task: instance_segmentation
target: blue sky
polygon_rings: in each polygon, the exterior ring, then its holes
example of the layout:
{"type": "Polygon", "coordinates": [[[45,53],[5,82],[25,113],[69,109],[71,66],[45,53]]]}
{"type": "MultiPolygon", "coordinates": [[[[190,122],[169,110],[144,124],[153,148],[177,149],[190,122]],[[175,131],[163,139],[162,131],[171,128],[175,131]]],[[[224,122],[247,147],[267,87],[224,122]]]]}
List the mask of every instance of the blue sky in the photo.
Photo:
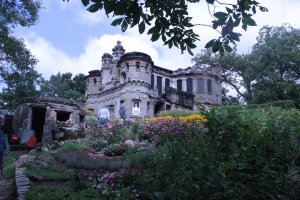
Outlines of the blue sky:
{"type": "MultiPolygon", "coordinates": [[[[112,18],[108,19],[102,11],[95,14],[88,13],[79,0],[72,0],[68,3],[65,3],[61,0],[43,0],[43,8],[40,13],[39,21],[36,25],[29,28],[20,28],[15,31],[15,35],[24,39],[27,46],[39,61],[36,68],[45,78],[49,78],[53,74],[60,72],[71,72],[74,74],[82,73],[87,74],[89,70],[100,69],[101,57],[103,53],[111,53],[111,50],[119,39],[127,52],[134,51],[141,51],[150,55],[156,65],[174,70],[178,68],[185,68],[192,65],[191,60],[192,56],[187,53],[183,54],[177,49],[170,49],[164,46],[159,42],[151,43],[149,35],[140,35],[136,28],[130,29],[125,33],[121,32],[120,27],[114,27],[110,25],[112,18]]],[[[265,6],[271,11],[267,13],[258,13],[254,18],[259,26],[249,28],[247,32],[241,30],[242,36],[241,41],[238,45],[238,51],[241,53],[250,51],[252,46],[256,41],[258,31],[262,26],[267,25],[273,26],[285,23],[289,23],[296,28],[300,28],[300,0],[261,0],[261,5],[265,6]]],[[[199,4],[190,4],[189,10],[194,19],[194,23],[204,23],[209,24],[211,19],[207,11],[207,7],[204,0],[199,4]]],[[[198,27],[194,29],[200,36],[202,41],[197,43],[198,47],[193,53],[200,52],[207,42],[217,36],[216,32],[206,27],[198,27]]]]}

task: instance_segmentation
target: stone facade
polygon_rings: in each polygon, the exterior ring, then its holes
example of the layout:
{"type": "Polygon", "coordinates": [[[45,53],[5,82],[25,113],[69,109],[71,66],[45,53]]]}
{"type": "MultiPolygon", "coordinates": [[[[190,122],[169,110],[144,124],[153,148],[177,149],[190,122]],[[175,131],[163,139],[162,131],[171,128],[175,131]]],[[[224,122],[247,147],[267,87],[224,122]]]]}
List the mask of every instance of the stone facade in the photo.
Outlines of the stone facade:
{"type": "Polygon", "coordinates": [[[48,143],[55,139],[67,139],[64,137],[71,137],[72,133],[76,137],[83,129],[84,114],[83,110],[83,106],[73,101],[59,98],[47,97],[35,97],[23,99],[21,104],[16,109],[13,121],[13,129],[20,137],[27,132],[34,132],[38,142],[43,142],[48,143]]]}
{"type": "Polygon", "coordinates": [[[120,106],[123,101],[126,111],[126,120],[132,120],[138,118],[150,118],[160,111],[178,107],[192,109],[196,109],[203,104],[218,105],[222,104],[221,91],[220,72],[216,67],[204,66],[191,67],[174,71],[155,66],[150,56],[141,52],[133,52],[125,53],[125,50],[119,41],[112,50],[112,54],[104,53],[102,57],[102,65],[101,70],[96,70],[90,71],[86,78],[86,96],[87,100],[85,104],[84,109],[93,111],[96,115],[101,107],[109,107],[112,116],[118,116],[120,106]]]}

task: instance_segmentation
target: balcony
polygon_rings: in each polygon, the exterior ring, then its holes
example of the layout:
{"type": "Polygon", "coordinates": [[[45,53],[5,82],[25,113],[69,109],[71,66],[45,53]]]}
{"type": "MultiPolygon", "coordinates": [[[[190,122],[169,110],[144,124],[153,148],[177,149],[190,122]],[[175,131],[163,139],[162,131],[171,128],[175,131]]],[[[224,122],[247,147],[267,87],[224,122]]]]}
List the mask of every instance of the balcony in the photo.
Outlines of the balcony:
{"type": "Polygon", "coordinates": [[[168,87],[167,89],[166,87],[166,91],[165,95],[166,99],[170,101],[170,103],[180,105],[180,106],[192,108],[194,103],[194,99],[195,95],[192,93],[184,91],[181,91],[171,87],[168,87]]]}

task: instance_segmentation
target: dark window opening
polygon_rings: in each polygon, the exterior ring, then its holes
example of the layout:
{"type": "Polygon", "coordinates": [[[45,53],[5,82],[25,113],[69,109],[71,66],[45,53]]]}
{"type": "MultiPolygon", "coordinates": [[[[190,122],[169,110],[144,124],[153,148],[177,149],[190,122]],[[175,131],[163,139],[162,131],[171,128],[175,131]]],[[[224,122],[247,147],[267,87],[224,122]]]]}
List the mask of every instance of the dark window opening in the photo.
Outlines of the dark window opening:
{"type": "Polygon", "coordinates": [[[180,79],[178,80],[177,81],[177,90],[182,91],[182,80],[180,79]]]}
{"type": "Polygon", "coordinates": [[[140,69],[140,62],[136,62],[136,70],[139,71],[140,69]]]}
{"type": "Polygon", "coordinates": [[[95,79],[94,77],[93,81],[96,86],[97,81],[96,77],[95,79]]]}
{"type": "Polygon", "coordinates": [[[170,86],[170,79],[165,79],[165,89],[168,89],[170,86]]]}
{"type": "Polygon", "coordinates": [[[60,111],[56,111],[57,115],[56,119],[58,120],[56,121],[61,121],[65,122],[65,121],[69,120],[70,115],[71,113],[70,112],[60,111]]]}
{"type": "Polygon", "coordinates": [[[166,110],[171,110],[171,105],[167,104],[166,106],[166,110]]]}
{"type": "Polygon", "coordinates": [[[207,81],[207,91],[210,96],[212,94],[212,90],[211,81],[209,78],[207,81]]]}
{"type": "Polygon", "coordinates": [[[31,129],[35,131],[35,137],[37,138],[37,142],[41,142],[42,140],[44,129],[45,120],[46,110],[45,108],[32,108],[32,124],[31,129]]]}
{"type": "Polygon", "coordinates": [[[158,76],[157,77],[157,83],[158,95],[161,95],[162,93],[162,77],[158,76]]]}
{"type": "Polygon", "coordinates": [[[148,64],[146,64],[145,68],[145,72],[148,73],[148,64]]]}
{"type": "Polygon", "coordinates": [[[154,75],[152,73],[151,78],[151,89],[154,89],[154,75]]]}
{"type": "Polygon", "coordinates": [[[129,63],[127,61],[126,65],[126,69],[128,72],[129,68],[129,63]]]}
{"type": "Polygon", "coordinates": [[[187,81],[187,92],[188,92],[192,93],[193,91],[193,79],[192,78],[188,78],[187,81]]]}
{"type": "Polygon", "coordinates": [[[164,107],[164,103],[160,101],[159,101],[155,104],[154,111],[154,115],[156,115],[161,111],[163,111],[164,107]]]}

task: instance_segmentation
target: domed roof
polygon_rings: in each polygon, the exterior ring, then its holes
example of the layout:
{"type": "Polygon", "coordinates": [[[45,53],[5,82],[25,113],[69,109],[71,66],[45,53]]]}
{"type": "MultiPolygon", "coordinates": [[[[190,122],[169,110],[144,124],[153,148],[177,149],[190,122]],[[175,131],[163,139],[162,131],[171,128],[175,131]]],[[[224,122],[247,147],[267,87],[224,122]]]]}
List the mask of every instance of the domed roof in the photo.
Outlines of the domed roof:
{"type": "Polygon", "coordinates": [[[102,57],[102,60],[104,58],[108,58],[112,59],[113,58],[111,54],[107,53],[104,53],[102,57]]]}
{"type": "Polygon", "coordinates": [[[118,51],[124,53],[125,51],[125,50],[121,44],[121,42],[119,41],[117,41],[117,45],[111,50],[114,52],[118,51]]]}

